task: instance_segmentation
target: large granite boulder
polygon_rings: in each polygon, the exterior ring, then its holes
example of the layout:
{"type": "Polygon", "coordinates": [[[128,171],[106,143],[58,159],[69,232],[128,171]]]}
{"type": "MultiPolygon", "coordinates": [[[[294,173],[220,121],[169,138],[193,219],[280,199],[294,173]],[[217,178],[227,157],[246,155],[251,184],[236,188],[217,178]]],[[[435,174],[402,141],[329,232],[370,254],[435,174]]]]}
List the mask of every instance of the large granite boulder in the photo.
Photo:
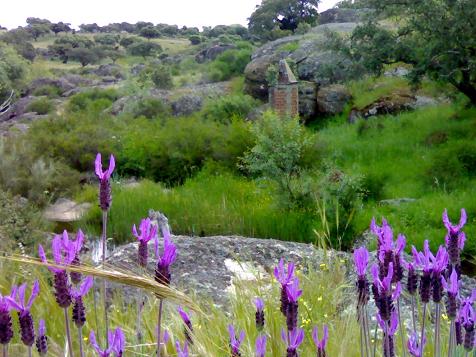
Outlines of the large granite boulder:
{"type": "Polygon", "coordinates": [[[237,46],[230,44],[216,44],[209,47],[207,47],[201,50],[195,57],[196,62],[201,63],[203,63],[208,61],[212,61],[222,53],[228,50],[237,48],[235,47],[237,46]]]}
{"type": "Polygon", "coordinates": [[[321,115],[325,116],[329,116],[338,114],[342,112],[345,106],[351,99],[351,95],[345,86],[337,84],[321,87],[320,87],[317,93],[317,112],[321,115]]]}
{"type": "Polygon", "coordinates": [[[315,115],[317,106],[316,99],[317,88],[317,84],[313,82],[303,81],[298,83],[299,99],[299,114],[301,118],[305,121],[312,119],[315,115]]]}
{"type": "Polygon", "coordinates": [[[184,116],[189,115],[195,112],[200,111],[203,105],[203,100],[200,96],[192,94],[186,94],[171,103],[172,113],[175,116],[184,116]]]}
{"type": "Polygon", "coordinates": [[[255,97],[266,101],[268,93],[268,87],[266,79],[267,70],[270,65],[276,65],[281,59],[288,58],[297,64],[297,73],[295,73],[299,80],[304,80],[313,82],[319,85],[326,85],[346,80],[351,74],[351,62],[342,55],[332,51],[327,50],[325,46],[327,31],[334,31],[345,34],[350,34],[357,25],[356,23],[337,23],[317,26],[305,35],[299,35],[286,37],[270,42],[259,48],[253,53],[251,61],[245,69],[245,91],[255,97]],[[331,64],[334,71],[327,70],[331,64]]]}

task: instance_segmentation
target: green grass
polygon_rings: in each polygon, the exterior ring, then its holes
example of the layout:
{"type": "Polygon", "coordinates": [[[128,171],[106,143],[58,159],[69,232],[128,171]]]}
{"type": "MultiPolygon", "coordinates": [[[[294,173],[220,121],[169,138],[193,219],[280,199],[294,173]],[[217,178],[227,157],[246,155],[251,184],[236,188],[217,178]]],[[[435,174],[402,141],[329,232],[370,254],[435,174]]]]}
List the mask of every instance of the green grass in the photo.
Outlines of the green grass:
{"type": "MultiPolygon", "coordinates": [[[[161,185],[146,181],[131,187],[117,185],[113,187],[113,202],[110,214],[110,233],[118,243],[132,239],[130,232],[133,223],[138,224],[141,218],[147,216],[149,209],[159,210],[169,217],[172,230],[175,234],[196,235],[229,235],[234,234],[252,237],[273,238],[306,242],[311,242],[315,240],[312,230],[315,225],[312,215],[299,211],[289,212],[276,207],[271,191],[250,180],[235,177],[230,174],[211,175],[205,172],[187,181],[183,186],[167,189],[161,185]]],[[[93,233],[98,234],[96,228],[100,219],[99,209],[95,209],[85,222],[80,222],[80,226],[87,226],[93,233]]],[[[95,202],[97,187],[91,187],[80,199],[95,202]]]]}

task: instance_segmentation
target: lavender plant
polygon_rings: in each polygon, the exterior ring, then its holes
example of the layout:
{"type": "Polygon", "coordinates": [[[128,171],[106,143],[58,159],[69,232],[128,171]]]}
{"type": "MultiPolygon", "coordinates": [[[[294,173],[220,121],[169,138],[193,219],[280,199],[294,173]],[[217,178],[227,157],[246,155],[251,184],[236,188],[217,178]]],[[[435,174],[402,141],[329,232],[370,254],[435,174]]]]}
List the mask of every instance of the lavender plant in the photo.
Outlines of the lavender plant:
{"type": "MultiPolygon", "coordinates": [[[[157,226],[152,224],[150,218],[146,218],[141,220],[139,227],[139,234],[135,224],[133,225],[132,230],[132,234],[135,236],[139,243],[138,250],[138,255],[137,260],[138,264],[142,269],[146,268],[148,261],[148,245],[149,241],[155,238],[157,234],[157,226]]],[[[140,290],[138,297],[137,310],[137,325],[136,334],[139,345],[142,341],[141,315],[144,304],[144,298],[140,290]]]]}
{"type": "Polygon", "coordinates": [[[74,301],[73,305],[72,314],[72,319],[76,326],[78,330],[78,339],[80,352],[80,356],[84,357],[83,346],[82,329],[86,321],[86,309],[83,301],[83,297],[87,294],[93,285],[94,281],[92,277],[86,277],[78,288],[72,288],[71,292],[74,301]]]}
{"type": "Polygon", "coordinates": [[[102,350],[98,344],[96,340],[95,332],[92,329],[89,336],[90,343],[91,345],[98,355],[98,357],[110,357],[114,353],[116,357],[122,357],[125,341],[123,332],[120,328],[116,328],[115,332],[111,331],[108,331],[108,340],[107,344],[108,346],[106,349],[102,350]]]}
{"type": "Polygon", "coordinates": [[[40,355],[40,356],[44,356],[47,354],[48,350],[48,339],[46,335],[46,327],[44,319],[39,321],[38,329],[38,333],[36,339],[36,346],[37,350],[40,355]]]}
{"type": "Polygon", "coordinates": [[[183,348],[181,346],[179,341],[177,339],[176,344],[177,357],[188,357],[189,355],[188,346],[187,342],[184,343],[183,348]]]}
{"type": "Polygon", "coordinates": [[[193,332],[193,328],[189,314],[185,312],[181,306],[179,306],[177,310],[184,324],[184,333],[186,340],[187,344],[193,344],[192,334],[193,332]]]}
{"type": "MultiPolygon", "coordinates": [[[[95,173],[99,180],[99,205],[102,211],[102,234],[101,238],[102,244],[102,264],[105,268],[105,263],[107,251],[107,225],[108,211],[111,205],[112,199],[111,186],[110,179],[115,167],[115,160],[113,154],[110,157],[108,170],[103,171],[101,154],[98,152],[95,162],[95,173]]],[[[106,298],[107,283],[105,279],[103,279],[103,291],[102,293],[104,310],[105,332],[105,338],[107,344],[108,342],[107,334],[109,329],[108,324],[108,312],[106,298]]]]}
{"type": "MultiPolygon", "coordinates": [[[[410,336],[407,342],[407,347],[409,352],[411,356],[416,357],[422,357],[421,352],[422,348],[420,348],[420,344],[419,346],[420,341],[416,332],[414,331],[410,336]]],[[[426,345],[426,338],[424,335],[422,341],[424,346],[425,343],[426,345]]]]}
{"type": "Polygon", "coordinates": [[[355,250],[353,256],[357,274],[357,279],[356,284],[358,297],[357,298],[357,309],[358,321],[360,325],[360,334],[361,356],[370,356],[370,335],[368,318],[367,305],[370,298],[369,283],[366,275],[369,258],[369,254],[366,248],[362,247],[355,250]],[[365,355],[364,352],[364,347],[365,349],[365,355]]]}
{"type": "Polygon", "coordinates": [[[274,270],[274,275],[275,277],[281,285],[281,303],[280,310],[286,317],[287,311],[288,299],[286,289],[287,285],[292,281],[294,274],[294,263],[289,263],[286,270],[284,263],[284,259],[281,259],[278,265],[274,270]]]}
{"type": "Polygon", "coordinates": [[[291,283],[286,286],[286,293],[288,304],[287,302],[286,320],[286,324],[289,333],[297,328],[298,314],[298,299],[302,294],[302,290],[299,289],[299,279],[296,277],[294,277],[291,283]]]}
{"type": "Polygon", "coordinates": [[[312,333],[312,337],[317,350],[317,357],[327,357],[326,351],[326,347],[328,339],[328,326],[324,324],[323,329],[323,334],[322,339],[319,339],[319,331],[317,326],[314,327],[312,333]]]}
{"type": "Polygon", "coordinates": [[[242,330],[240,333],[239,338],[236,337],[236,335],[234,327],[231,323],[229,326],[228,324],[228,329],[230,340],[229,344],[230,346],[231,353],[231,357],[241,357],[240,348],[241,345],[245,337],[245,332],[242,330]]]}
{"type": "Polygon", "coordinates": [[[260,298],[259,297],[254,299],[254,303],[256,308],[255,316],[255,320],[256,326],[259,331],[263,330],[265,322],[264,307],[264,301],[260,298]]]}
{"type": "Polygon", "coordinates": [[[295,328],[294,330],[286,332],[283,328],[281,334],[282,340],[287,343],[286,357],[299,357],[298,349],[304,339],[304,332],[303,330],[299,328],[295,328]]]}
{"type": "Polygon", "coordinates": [[[459,303],[459,286],[458,275],[456,269],[453,269],[448,282],[446,280],[442,275],[441,282],[443,287],[447,294],[446,303],[446,313],[450,321],[450,327],[449,344],[448,349],[450,354],[452,353],[455,345],[455,327],[456,319],[458,315],[459,303]]]}
{"type": "Polygon", "coordinates": [[[18,316],[19,320],[21,341],[28,347],[28,356],[31,357],[32,353],[32,347],[35,341],[34,321],[30,311],[34,301],[40,292],[39,282],[37,279],[32,286],[30,297],[25,305],[25,293],[27,285],[25,283],[18,287],[13,285],[11,297],[5,297],[12,308],[18,311],[18,316]]]}
{"type": "Polygon", "coordinates": [[[266,351],[267,338],[266,335],[259,335],[256,340],[255,347],[255,351],[256,357],[265,357],[266,351]]]}
{"type": "MultiPolygon", "coordinates": [[[[2,344],[2,353],[3,357],[8,357],[8,346],[13,336],[12,319],[10,314],[11,306],[9,303],[8,299],[0,294],[0,344],[2,344]]],[[[10,298],[14,298],[12,291],[10,298]]]]}
{"type": "Polygon", "coordinates": [[[380,313],[377,314],[377,319],[378,323],[382,329],[384,337],[383,350],[383,357],[395,357],[395,347],[394,336],[398,326],[399,322],[398,313],[394,310],[391,315],[390,321],[386,321],[382,319],[380,313]]]}
{"type": "MultiPolygon", "coordinates": [[[[170,233],[167,227],[163,226],[162,228],[163,242],[163,252],[160,256],[159,249],[159,243],[158,236],[155,240],[155,253],[157,260],[157,265],[155,271],[155,280],[159,283],[166,286],[170,285],[171,278],[170,267],[176,259],[176,248],[172,241],[171,242],[170,233]]],[[[163,306],[163,299],[159,298],[159,303],[158,322],[157,357],[160,357],[161,335],[161,325],[163,306]]]]}

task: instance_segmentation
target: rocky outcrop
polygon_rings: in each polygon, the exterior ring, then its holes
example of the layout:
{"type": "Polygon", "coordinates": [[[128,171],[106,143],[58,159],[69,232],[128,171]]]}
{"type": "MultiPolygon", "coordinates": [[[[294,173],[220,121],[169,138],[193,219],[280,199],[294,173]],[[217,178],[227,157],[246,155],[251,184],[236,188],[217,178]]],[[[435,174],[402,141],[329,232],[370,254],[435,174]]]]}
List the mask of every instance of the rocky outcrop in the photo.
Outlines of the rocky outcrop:
{"type": "Polygon", "coordinates": [[[200,111],[203,105],[203,101],[202,97],[192,94],[186,94],[171,103],[172,114],[175,116],[184,116],[189,115],[195,112],[200,111]]]}
{"type": "Polygon", "coordinates": [[[322,12],[319,15],[319,24],[339,23],[354,22],[361,22],[372,12],[368,9],[361,9],[339,8],[333,8],[322,12]]]}
{"type": "Polygon", "coordinates": [[[358,25],[355,23],[338,23],[334,24],[321,25],[314,28],[308,33],[304,35],[291,36],[279,39],[268,43],[258,49],[253,53],[251,61],[245,69],[245,91],[255,97],[266,101],[268,93],[268,87],[266,79],[267,70],[270,65],[276,65],[281,59],[288,58],[297,64],[297,76],[299,80],[310,81],[319,85],[326,85],[341,81],[343,81],[350,76],[350,62],[340,54],[325,49],[326,35],[327,31],[335,31],[339,33],[349,33],[358,25]],[[335,70],[331,71],[327,70],[331,64],[335,70]]]}
{"type": "Polygon", "coordinates": [[[345,106],[352,98],[350,93],[346,87],[342,85],[330,85],[319,88],[317,95],[317,112],[324,116],[336,115],[342,112],[345,106]]]}
{"type": "Polygon", "coordinates": [[[208,61],[212,61],[222,53],[228,50],[237,48],[235,46],[231,44],[217,44],[215,45],[210,46],[212,47],[207,47],[200,51],[195,57],[196,62],[201,63],[207,62],[208,61]]]}
{"type": "Polygon", "coordinates": [[[302,120],[307,121],[313,118],[316,112],[316,100],[317,86],[314,82],[302,81],[298,83],[299,97],[299,114],[302,120]]]}

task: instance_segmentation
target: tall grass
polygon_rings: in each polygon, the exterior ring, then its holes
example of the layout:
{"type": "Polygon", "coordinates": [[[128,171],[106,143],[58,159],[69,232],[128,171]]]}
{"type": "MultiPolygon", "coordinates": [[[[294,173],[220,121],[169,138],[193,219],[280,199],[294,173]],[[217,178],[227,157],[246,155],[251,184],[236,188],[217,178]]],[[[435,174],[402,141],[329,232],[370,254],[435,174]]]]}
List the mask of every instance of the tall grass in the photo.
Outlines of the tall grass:
{"type": "MultiPolygon", "coordinates": [[[[184,185],[169,189],[159,184],[148,181],[129,186],[117,185],[113,187],[113,202],[110,214],[110,235],[118,242],[124,242],[132,239],[130,231],[132,224],[139,222],[142,217],[147,216],[149,209],[159,210],[169,217],[173,234],[179,234],[203,236],[236,234],[250,237],[275,238],[312,243],[315,239],[312,230],[315,224],[313,215],[305,211],[287,211],[276,206],[271,189],[244,178],[239,178],[227,173],[212,175],[206,171],[186,181],[184,185]]],[[[86,228],[96,235],[100,214],[99,209],[94,209],[86,219],[78,225],[86,228]]],[[[83,192],[81,199],[93,202],[96,198],[96,187],[92,187],[89,191],[83,192]]]]}

